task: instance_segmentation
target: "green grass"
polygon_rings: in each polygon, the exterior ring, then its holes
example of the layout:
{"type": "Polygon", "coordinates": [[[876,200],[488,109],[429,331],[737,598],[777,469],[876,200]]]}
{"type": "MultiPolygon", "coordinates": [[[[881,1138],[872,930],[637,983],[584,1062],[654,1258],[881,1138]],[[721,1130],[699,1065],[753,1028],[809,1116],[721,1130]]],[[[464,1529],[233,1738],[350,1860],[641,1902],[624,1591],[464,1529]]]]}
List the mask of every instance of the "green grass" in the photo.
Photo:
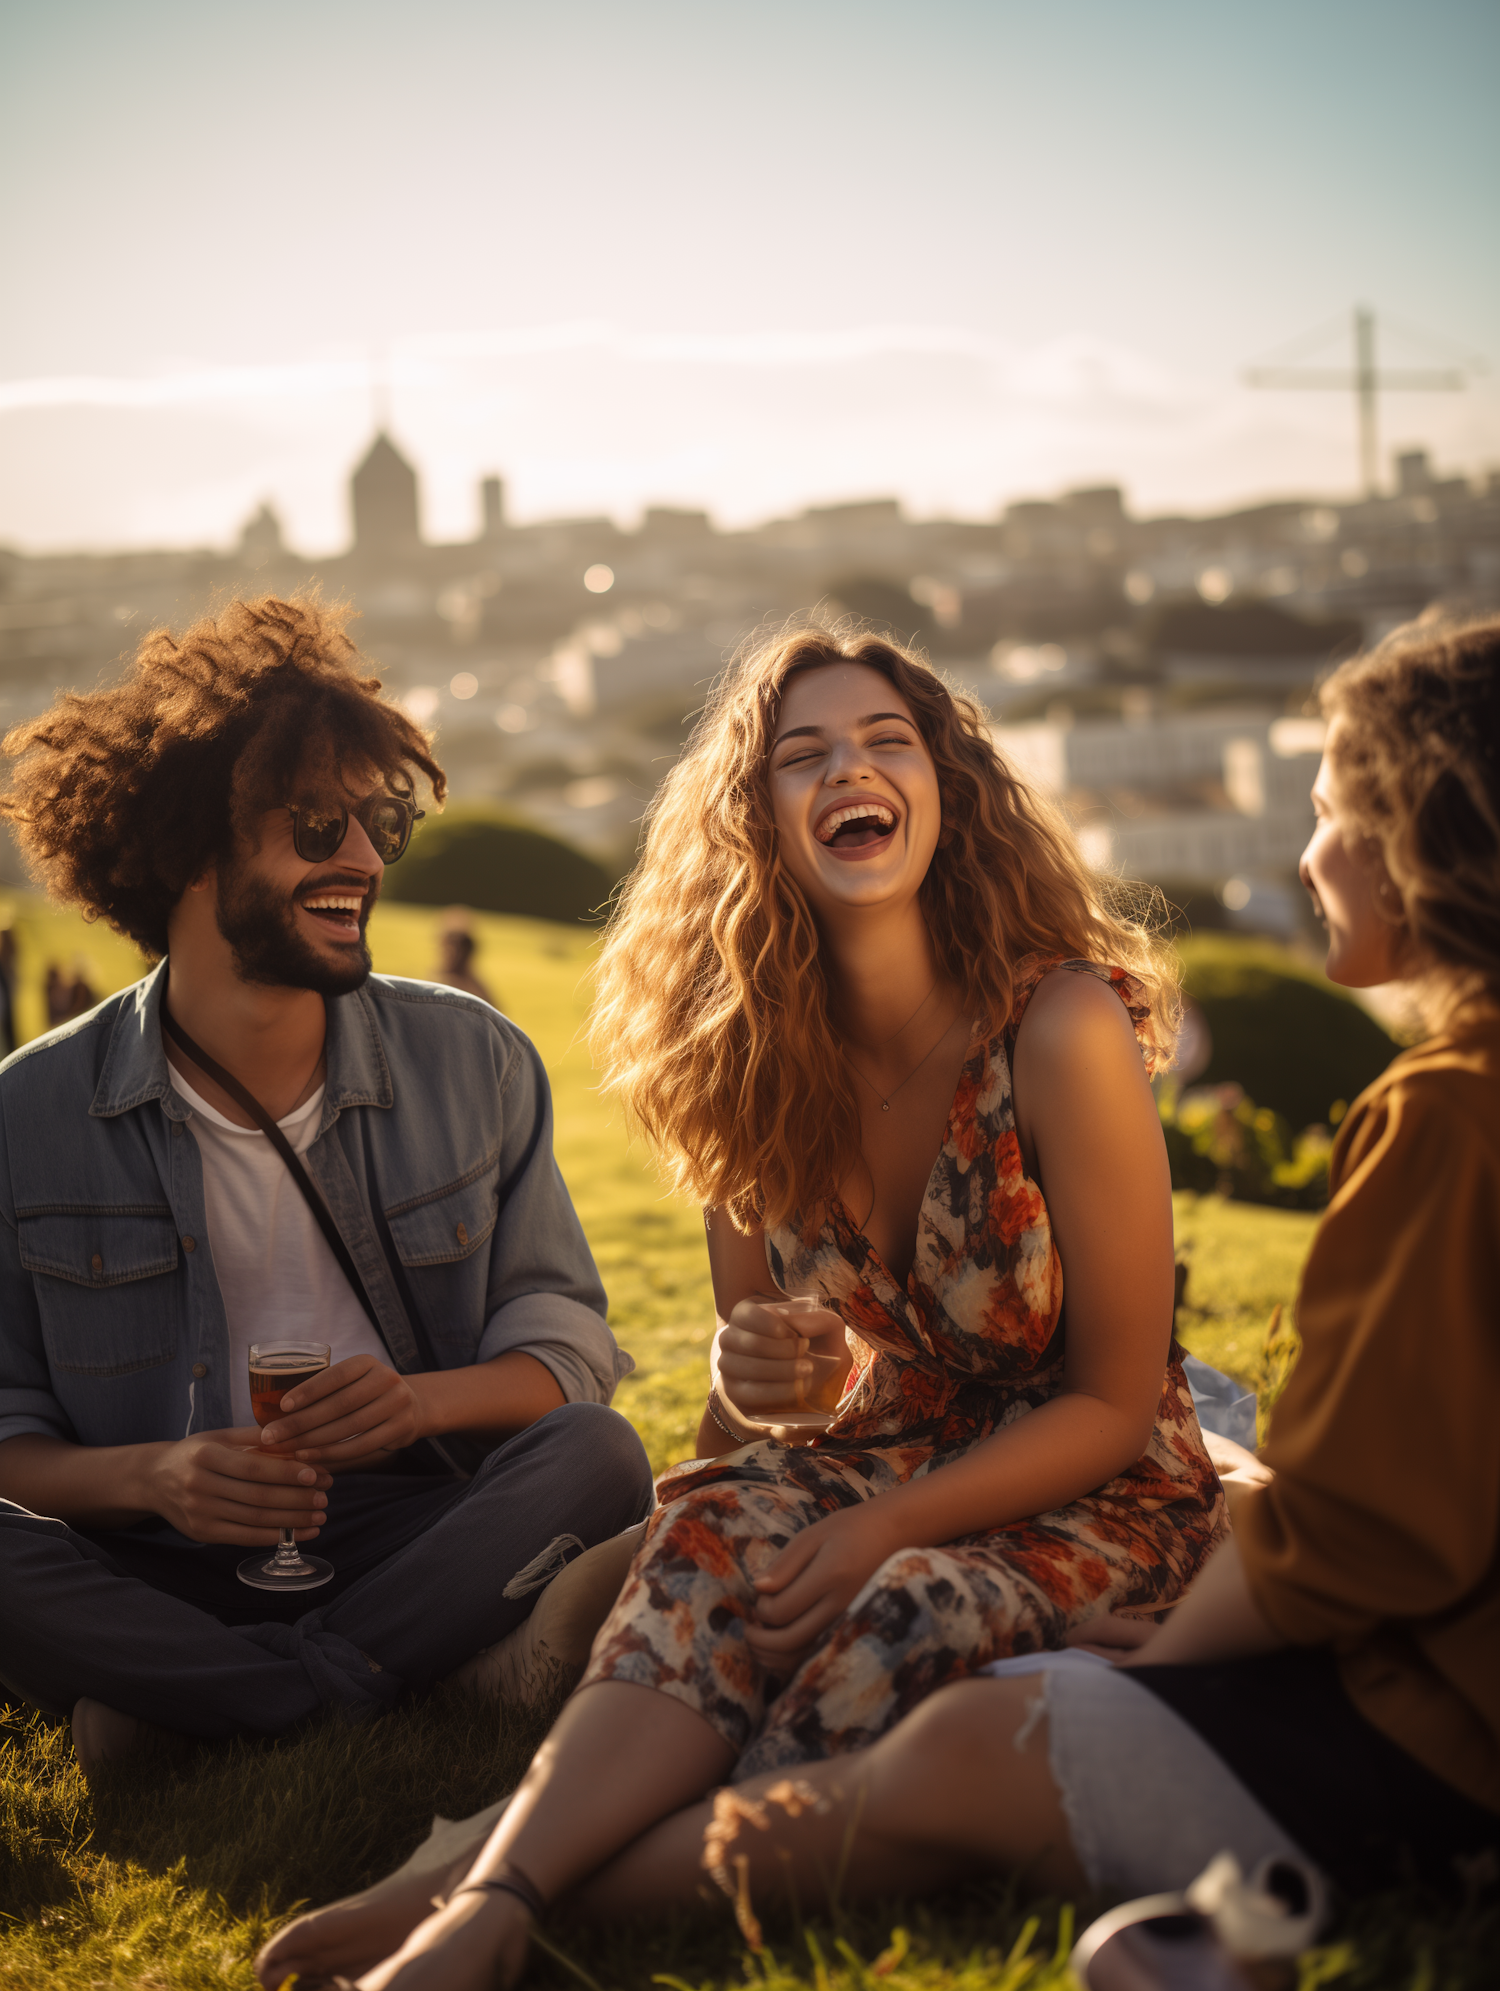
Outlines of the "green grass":
{"type": "MultiPolygon", "coordinates": [[[[177,1763],[137,1766],[90,1792],[78,1774],[65,1728],[14,1708],[0,1722],[0,1986],[5,1991],[203,1991],[223,1985],[251,1991],[250,1956],[298,1904],[348,1893],[405,1857],[437,1811],[462,1816],[512,1785],[539,1732],[438,1692],[363,1730],[323,1721],[279,1740],[203,1747],[177,1763]]],[[[480,971],[538,1045],[554,1082],[557,1152],[611,1294],[613,1327],[640,1365],[617,1397],[659,1467],[693,1451],[713,1310],[699,1215],[664,1196],[647,1163],[597,1096],[580,1033],[588,999],[589,936],[542,922],[479,917],[480,971]]],[[[562,1936],[575,1968],[609,1990],[666,1982],[697,1991],[752,1984],[770,1991],[872,1991],[875,1975],[896,1991],[1044,1991],[1067,1980],[1057,1956],[1060,1904],[1030,1903],[998,1883],[928,1902],[827,1916],[806,1930],[767,1920],[767,1953],[749,1956],[725,1907],[669,1924],[562,1936]]],[[[1179,1330],[1190,1349],[1251,1382],[1262,1373],[1265,1332],[1275,1306],[1289,1307],[1315,1218],[1182,1195],[1176,1199],[1179,1248],[1191,1266],[1179,1330]]],[[[1493,1910],[1446,1915],[1413,1896],[1365,1906],[1303,1972],[1303,1984],[1478,1991],[1500,1935],[1493,1910]]],[[[133,948],[23,895],[0,895],[19,936],[23,1036],[41,1028],[40,978],[48,958],[68,966],[80,952],[101,996],[140,974],[133,948]]],[[[440,913],[388,904],[372,929],[376,964],[390,973],[430,971],[440,913]]],[[[560,1963],[541,1957],[534,1975],[542,1984],[578,1983],[560,1963]]]]}
{"type": "Polygon", "coordinates": [[[1286,1211],[1184,1192],[1174,1195],[1174,1227],[1178,1259],[1188,1267],[1184,1297],[1176,1318],[1176,1334],[1188,1351],[1258,1391],[1261,1437],[1265,1436],[1268,1411],[1285,1379],[1288,1359],[1295,1345],[1290,1325],[1298,1278],[1319,1219],[1315,1213],[1286,1211]]]}
{"type": "MultiPolygon", "coordinates": [[[[63,1728],[12,1709],[0,1723],[0,1980],[6,1991],[212,1991],[253,1991],[252,1954],[297,1905],[347,1893],[390,1869],[424,1836],[433,1811],[462,1816],[514,1784],[544,1725],[513,1726],[456,1695],[435,1694],[367,1729],[326,1721],[274,1742],[241,1742],[202,1749],[179,1765],[143,1766],[85,1787],[63,1728]]],[[[966,1886],[927,1901],[828,1911],[804,1926],[774,1913],[765,1917],[765,1950],[750,1955],[725,1904],[709,1900],[700,1913],[597,1930],[553,1926],[547,1933],[564,1957],[537,1955],[530,1980],[544,1986],[648,1987],[665,1983],[679,1991],[873,1991],[877,1977],[898,1991],[1062,1991],[1073,1982],[1062,1966],[1072,1931],[1101,1904],[1027,1900],[1018,1888],[997,1882],[966,1886]]],[[[1481,1991],[1500,1928],[1495,1912],[1475,1906],[1453,1915],[1414,1895],[1362,1906],[1302,1966],[1298,1991],[1331,1982],[1348,1991],[1481,1991]]]]}
{"type": "Polygon", "coordinates": [[[18,978],[15,1000],[18,1043],[29,1040],[47,1028],[43,988],[46,967],[50,962],[65,971],[79,971],[100,998],[138,979],[145,965],[136,948],[102,924],[88,925],[75,914],[58,909],[36,894],[0,889],[0,926],[10,926],[16,937],[18,978]]]}

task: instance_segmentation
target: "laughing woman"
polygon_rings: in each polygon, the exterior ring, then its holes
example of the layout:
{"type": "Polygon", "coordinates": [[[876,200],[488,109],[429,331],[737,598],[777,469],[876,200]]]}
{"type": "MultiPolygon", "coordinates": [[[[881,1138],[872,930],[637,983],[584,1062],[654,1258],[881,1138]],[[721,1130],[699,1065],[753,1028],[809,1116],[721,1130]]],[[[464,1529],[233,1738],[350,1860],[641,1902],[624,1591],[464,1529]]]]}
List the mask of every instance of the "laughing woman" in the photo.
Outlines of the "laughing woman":
{"type": "Polygon", "coordinates": [[[1223,1534],[1222,1502],[1172,1340],[1173,1256],[1168,1167],[1147,1074],[1171,1055],[1174,987],[1146,932],[1113,909],[1062,821],[1008,771],[975,708],[890,642],[808,629],[771,641],[730,673],[656,803],[644,856],[605,942],[593,1038],[608,1080],[685,1190],[703,1202],[720,1325],[697,1458],[660,1481],[660,1504],[582,1683],[450,1905],[411,1929],[426,1900],[294,1925],[261,1960],[268,1984],[295,1968],[357,1968],[412,1931],[364,1983],[459,1987],[519,1973],[533,1913],[712,1786],[870,1745],[933,1691],[1007,1655],[1061,1645],[1073,1625],[1104,1610],[1155,1615],[1176,1601],[1223,1534]],[[841,1334],[842,1398],[829,1426],[800,1447],[771,1438],[756,1414],[784,1398],[809,1359],[772,1305],[787,1294],[814,1294],[828,1311],[803,1324],[841,1334]]]}

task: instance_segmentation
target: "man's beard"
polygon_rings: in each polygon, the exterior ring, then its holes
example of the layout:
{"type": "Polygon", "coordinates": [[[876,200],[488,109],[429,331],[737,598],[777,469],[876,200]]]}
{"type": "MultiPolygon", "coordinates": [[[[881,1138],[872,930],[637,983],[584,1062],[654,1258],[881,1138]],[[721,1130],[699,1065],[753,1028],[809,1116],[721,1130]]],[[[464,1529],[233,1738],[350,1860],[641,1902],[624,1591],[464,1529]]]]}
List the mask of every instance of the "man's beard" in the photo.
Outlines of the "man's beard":
{"type": "Polygon", "coordinates": [[[344,888],[366,894],[360,916],[360,940],[357,950],[351,947],[346,965],[330,963],[313,950],[296,928],[296,905],[273,886],[242,867],[220,869],[216,911],[218,929],[233,951],[237,973],[248,983],[274,987],[312,990],[328,998],[347,994],[362,986],[373,969],[365,932],[378,889],[365,879],[344,888]]]}

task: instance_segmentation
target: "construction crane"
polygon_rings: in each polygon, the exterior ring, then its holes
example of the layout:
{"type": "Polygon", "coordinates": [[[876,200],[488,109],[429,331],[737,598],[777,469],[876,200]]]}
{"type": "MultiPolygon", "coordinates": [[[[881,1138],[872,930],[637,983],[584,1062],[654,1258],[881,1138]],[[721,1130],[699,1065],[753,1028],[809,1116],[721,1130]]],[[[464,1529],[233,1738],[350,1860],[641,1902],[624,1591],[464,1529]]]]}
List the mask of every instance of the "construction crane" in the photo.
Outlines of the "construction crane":
{"type": "Polygon", "coordinates": [[[1354,369],[1265,366],[1248,369],[1243,376],[1247,385],[1257,388],[1354,391],[1356,399],[1360,460],[1365,496],[1378,496],[1377,396],[1380,391],[1462,391],[1468,384],[1463,368],[1378,370],[1376,360],[1376,319],[1373,310],[1359,305],[1353,312],[1354,369]]]}

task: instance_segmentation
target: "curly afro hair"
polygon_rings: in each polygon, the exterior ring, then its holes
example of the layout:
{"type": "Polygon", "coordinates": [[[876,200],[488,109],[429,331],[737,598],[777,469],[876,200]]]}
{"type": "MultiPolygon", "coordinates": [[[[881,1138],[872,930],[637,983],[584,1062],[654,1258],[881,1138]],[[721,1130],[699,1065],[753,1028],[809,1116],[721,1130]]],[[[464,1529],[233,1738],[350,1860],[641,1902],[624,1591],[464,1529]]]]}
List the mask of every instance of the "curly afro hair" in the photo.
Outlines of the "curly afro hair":
{"type": "Polygon", "coordinates": [[[254,840],[256,818],[282,802],[351,793],[344,773],[366,788],[372,775],[405,795],[425,775],[439,804],[446,797],[446,776],[432,756],[430,737],[381,693],[345,630],[351,610],[307,596],[237,600],[176,636],[163,627],[146,635],[122,684],[89,694],[66,693],[47,713],[8,732],[2,751],[15,762],[13,781],[0,804],[33,871],[51,895],[105,921],[153,955],[165,954],[169,915],[193,877],[230,856],[238,839],[254,840]]]}

